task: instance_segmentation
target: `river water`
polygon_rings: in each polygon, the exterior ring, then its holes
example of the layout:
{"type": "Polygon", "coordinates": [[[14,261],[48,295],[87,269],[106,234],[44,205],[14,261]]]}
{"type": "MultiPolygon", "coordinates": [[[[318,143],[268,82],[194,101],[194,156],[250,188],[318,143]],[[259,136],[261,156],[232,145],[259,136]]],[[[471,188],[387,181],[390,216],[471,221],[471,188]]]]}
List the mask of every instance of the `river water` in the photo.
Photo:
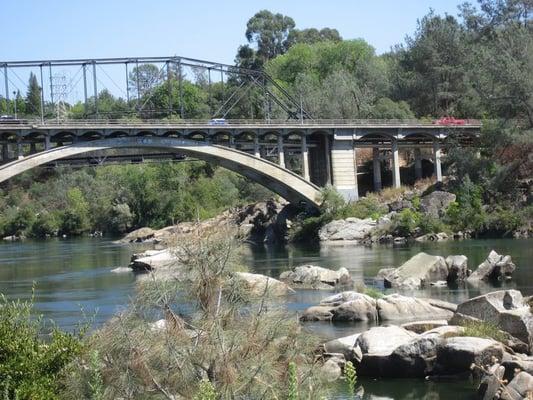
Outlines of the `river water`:
{"type": "MultiPolygon", "coordinates": [[[[132,273],[120,273],[112,272],[115,268],[127,266],[132,253],[139,250],[127,245],[116,244],[110,239],[79,238],[75,239],[51,239],[46,241],[0,242],[0,292],[13,299],[29,299],[35,286],[35,311],[63,328],[71,330],[76,328],[79,322],[91,321],[94,326],[99,326],[127,305],[130,297],[134,295],[136,276],[132,273]]],[[[276,277],[283,271],[307,263],[336,269],[343,267],[348,269],[356,281],[364,281],[369,285],[380,268],[400,265],[414,255],[421,251],[436,255],[464,254],[468,257],[470,268],[474,268],[483,261],[492,248],[501,254],[510,254],[518,267],[512,281],[504,284],[505,288],[516,288],[526,295],[533,295],[533,239],[498,239],[494,240],[469,240],[438,243],[416,244],[409,246],[378,246],[370,248],[358,246],[292,246],[277,248],[269,248],[261,246],[247,247],[242,253],[243,263],[254,272],[276,277]]],[[[364,400],[405,400],[409,399],[454,400],[471,398],[473,387],[471,382],[433,383],[416,380],[361,381],[365,391],[364,400]]],[[[482,293],[495,290],[494,286],[484,285],[478,286],[462,285],[455,288],[431,288],[408,293],[421,297],[434,297],[457,303],[482,293]]],[[[363,324],[342,324],[312,323],[305,326],[324,338],[345,336],[369,328],[363,324]]],[[[288,309],[298,312],[316,303],[329,293],[314,291],[301,291],[289,298],[288,309]]],[[[347,399],[341,389],[336,398],[347,399]]]]}

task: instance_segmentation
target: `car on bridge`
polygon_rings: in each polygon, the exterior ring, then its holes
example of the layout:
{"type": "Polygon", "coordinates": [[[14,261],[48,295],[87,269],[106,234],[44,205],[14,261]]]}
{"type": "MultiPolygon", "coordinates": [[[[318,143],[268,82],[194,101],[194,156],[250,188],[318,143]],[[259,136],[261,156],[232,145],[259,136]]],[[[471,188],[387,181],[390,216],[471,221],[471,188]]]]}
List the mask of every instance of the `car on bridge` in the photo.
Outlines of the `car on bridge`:
{"type": "Polygon", "coordinates": [[[466,120],[462,119],[457,119],[453,117],[449,116],[445,117],[443,117],[437,120],[434,120],[433,123],[435,125],[447,125],[445,126],[454,125],[464,125],[466,124],[466,120]]]}
{"type": "Polygon", "coordinates": [[[0,118],[0,124],[20,124],[27,123],[27,120],[23,119],[19,119],[12,115],[1,115],[0,118]]]}
{"type": "Polygon", "coordinates": [[[210,119],[208,123],[210,125],[227,125],[227,123],[226,119],[222,118],[217,118],[213,119],[210,119]]]}

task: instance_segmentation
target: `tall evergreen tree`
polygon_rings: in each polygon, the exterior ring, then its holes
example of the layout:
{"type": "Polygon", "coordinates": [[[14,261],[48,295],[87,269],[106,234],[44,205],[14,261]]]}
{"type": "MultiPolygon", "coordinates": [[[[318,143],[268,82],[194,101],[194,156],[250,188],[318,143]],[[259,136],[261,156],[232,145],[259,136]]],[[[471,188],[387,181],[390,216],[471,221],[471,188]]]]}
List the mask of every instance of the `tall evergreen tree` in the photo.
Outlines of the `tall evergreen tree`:
{"type": "Polygon", "coordinates": [[[26,105],[25,109],[28,114],[36,115],[40,114],[41,100],[41,88],[38,83],[36,76],[31,71],[29,79],[28,88],[26,99],[26,105]]]}

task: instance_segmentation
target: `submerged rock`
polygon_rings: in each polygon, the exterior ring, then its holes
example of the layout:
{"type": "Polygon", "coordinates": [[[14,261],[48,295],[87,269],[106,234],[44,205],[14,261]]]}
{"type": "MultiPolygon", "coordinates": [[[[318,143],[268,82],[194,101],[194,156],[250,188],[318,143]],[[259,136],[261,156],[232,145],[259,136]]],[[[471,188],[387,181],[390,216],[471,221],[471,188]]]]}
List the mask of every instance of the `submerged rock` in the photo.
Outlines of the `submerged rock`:
{"type": "Polygon", "coordinates": [[[478,267],[468,278],[469,283],[481,280],[495,280],[510,279],[517,266],[512,261],[511,256],[507,255],[506,256],[500,255],[493,250],[492,250],[485,261],[481,264],[478,267]]]}
{"type": "Polygon", "coordinates": [[[234,275],[237,280],[244,283],[245,286],[249,293],[255,296],[261,296],[265,295],[276,296],[283,296],[294,292],[287,284],[270,277],[263,275],[244,272],[236,272],[234,275]]]}
{"type": "Polygon", "coordinates": [[[303,265],[295,268],[291,271],[285,271],[280,276],[280,280],[290,285],[291,287],[303,289],[324,289],[328,290],[337,287],[345,287],[343,288],[353,287],[353,281],[349,272],[346,268],[341,268],[337,271],[313,265],[303,265]]]}
{"type": "Polygon", "coordinates": [[[434,256],[421,252],[411,258],[398,268],[389,268],[381,269],[378,273],[377,279],[383,279],[385,287],[408,289],[417,289],[432,285],[438,285],[445,282],[449,283],[464,279],[467,275],[467,258],[464,256],[450,256],[445,259],[440,256],[434,256]]]}

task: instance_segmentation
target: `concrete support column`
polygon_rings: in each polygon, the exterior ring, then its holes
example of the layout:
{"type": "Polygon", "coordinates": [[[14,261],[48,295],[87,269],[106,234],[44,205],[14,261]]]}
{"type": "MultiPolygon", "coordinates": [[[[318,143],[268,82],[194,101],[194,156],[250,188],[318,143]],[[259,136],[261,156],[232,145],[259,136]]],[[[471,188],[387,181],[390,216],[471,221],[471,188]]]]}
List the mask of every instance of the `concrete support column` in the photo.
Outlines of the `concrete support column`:
{"type": "Polygon", "coordinates": [[[259,141],[259,136],[257,133],[254,137],[254,156],[258,158],[261,158],[260,148],[259,141]]]}
{"type": "Polygon", "coordinates": [[[302,171],[302,175],[305,180],[310,181],[309,164],[308,150],[307,143],[306,135],[302,133],[301,143],[302,171]]]}
{"type": "Polygon", "coordinates": [[[31,143],[30,144],[30,154],[35,154],[36,152],[36,144],[37,143],[33,142],[31,143]]]}
{"type": "Polygon", "coordinates": [[[47,150],[51,149],[51,147],[50,136],[46,135],[45,138],[45,150],[47,150]]]}
{"type": "Polygon", "coordinates": [[[418,180],[422,178],[422,165],[421,152],[420,148],[415,148],[414,150],[415,164],[415,179],[418,180]]]}
{"type": "Polygon", "coordinates": [[[331,184],[332,182],[331,160],[331,153],[330,149],[329,136],[326,135],[324,138],[324,144],[325,160],[326,166],[325,164],[326,170],[327,179],[326,182],[327,184],[331,184]]]}
{"type": "Polygon", "coordinates": [[[398,188],[401,186],[400,171],[399,162],[398,143],[396,139],[393,139],[391,149],[392,153],[393,185],[394,188],[398,188]]]}
{"type": "Polygon", "coordinates": [[[9,158],[9,150],[8,145],[9,144],[6,143],[2,144],[2,161],[6,162],[9,158]]]}
{"type": "Polygon", "coordinates": [[[23,150],[22,143],[20,138],[18,138],[17,141],[17,157],[18,159],[22,159],[24,157],[23,154],[23,150]]]}
{"type": "Polygon", "coordinates": [[[438,182],[442,182],[442,178],[441,159],[441,153],[440,144],[437,140],[433,142],[434,162],[434,172],[436,177],[436,181],[438,182]]]}
{"type": "Polygon", "coordinates": [[[279,165],[283,168],[285,168],[284,145],[283,147],[283,138],[281,134],[279,134],[278,139],[277,145],[278,149],[278,159],[279,165]]]}
{"type": "Polygon", "coordinates": [[[337,191],[341,193],[346,200],[358,200],[358,187],[357,176],[356,153],[354,146],[353,140],[334,140],[333,143],[331,152],[332,166],[333,184],[337,191]]]}
{"type": "Polygon", "coordinates": [[[373,150],[373,178],[374,190],[377,192],[382,191],[381,165],[380,156],[380,151],[378,147],[374,147],[373,150]]]}
{"type": "Polygon", "coordinates": [[[229,138],[229,144],[230,148],[235,148],[235,139],[233,135],[230,135],[229,138]]]}

